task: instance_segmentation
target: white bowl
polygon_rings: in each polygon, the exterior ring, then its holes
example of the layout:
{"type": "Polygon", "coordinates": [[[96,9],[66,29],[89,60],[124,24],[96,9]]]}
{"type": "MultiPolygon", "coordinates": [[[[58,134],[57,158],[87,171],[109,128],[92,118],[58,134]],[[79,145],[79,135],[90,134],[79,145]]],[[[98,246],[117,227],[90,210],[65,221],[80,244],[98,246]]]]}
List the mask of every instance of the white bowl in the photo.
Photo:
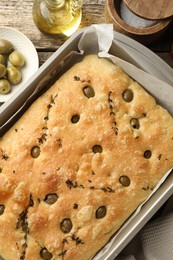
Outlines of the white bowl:
{"type": "Polygon", "coordinates": [[[10,41],[13,45],[15,50],[16,50],[22,53],[26,60],[26,62],[25,66],[21,69],[22,75],[22,80],[19,84],[15,85],[13,85],[10,93],[6,94],[1,94],[0,92],[0,103],[2,103],[6,101],[10,98],[11,98],[13,94],[17,92],[25,83],[37,70],[39,66],[39,61],[37,52],[32,42],[22,33],[12,28],[6,27],[0,27],[0,39],[4,39],[10,41]]]}

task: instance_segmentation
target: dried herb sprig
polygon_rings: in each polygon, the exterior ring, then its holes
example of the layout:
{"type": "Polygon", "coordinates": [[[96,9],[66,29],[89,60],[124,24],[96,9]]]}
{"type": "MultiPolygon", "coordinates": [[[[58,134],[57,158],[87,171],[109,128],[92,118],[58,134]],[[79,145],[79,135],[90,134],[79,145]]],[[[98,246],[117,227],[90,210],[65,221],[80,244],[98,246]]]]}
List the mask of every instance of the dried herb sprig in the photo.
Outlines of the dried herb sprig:
{"type": "Polygon", "coordinates": [[[145,191],[148,191],[150,189],[149,185],[145,187],[143,187],[141,188],[145,191]]]}
{"type": "Polygon", "coordinates": [[[84,241],[78,237],[74,234],[73,233],[71,237],[72,241],[74,241],[76,244],[76,246],[80,244],[84,244],[84,241]]]}
{"type": "Polygon", "coordinates": [[[50,110],[55,103],[55,99],[59,96],[58,95],[57,93],[54,97],[51,95],[49,104],[47,106],[47,113],[45,117],[44,116],[45,126],[42,128],[43,132],[39,138],[38,139],[39,144],[43,144],[47,139],[47,134],[48,128],[47,123],[49,119],[50,110]]]}
{"type": "Polygon", "coordinates": [[[60,254],[57,256],[62,256],[62,260],[64,259],[64,257],[66,254],[68,250],[69,249],[65,249],[65,245],[68,245],[69,244],[69,240],[73,241],[73,243],[74,241],[77,247],[79,244],[84,244],[84,241],[73,233],[73,234],[66,237],[62,240],[62,250],[60,254]]]}
{"type": "Polygon", "coordinates": [[[63,250],[62,252],[58,254],[58,256],[62,256],[62,260],[63,260],[65,255],[67,251],[68,250],[63,250]]]}
{"type": "Polygon", "coordinates": [[[39,144],[43,144],[44,142],[45,140],[46,142],[46,138],[47,134],[45,133],[43,133],[41,137],[38,138],[39,144]]]}
{"type": "Polygon", "coordinates": [[[68,179],[66,182],[67,187],[71,190],[73,188],[77,188],[88,189],[95,190],[99,190],[110,193],[115,193],[115,189],[113,189],[109,187],[101,187],[89,186],[85,186],[76,182],[72,182],[74,181],[68,179]]]}
{"type": "Polygon", "coordinates": [[[162,157],[162,154],[159,154],[158,159],[160,161],[162,157]]]}
{"type": "Polygon", "coordinates": [[[73,78],[74,78],[74,81],[80,81],[82,83],[86,82],[87,83],[91,83],[91,81],[90,80],[82,79],[78,76],[75,75],[73,78]]]}
{"type": "Polygon", "coordinates": [[[117,123],[115,117],[114,105],[111,95],[112,95],[112,91],[109,91],[108,96],[108,101],[110,113],[110,115],[112,118],[113,124],[112,128],[114,131],[116,136],[117,134],[118,136],[118,132],[117,123]]]}
{"type": "Polygon", "coordinates": [[[9,157],[7,154],[2,154],[2,159],[6,161],[10,158],[9,157]]]}
{"type": "Polygon", "coordinates": [[[23,245],[22,244],[23,250],[23,252],[21,256],[20,255],[20,260],[24,260],[25,259],[27,244],[27,238],[29,231],[28,223],[27,218],[28,211],[29,207],[33,207],[34,206],[34,202],[32,197],[32,193],[31,195],[30,193],[29,202],[26,208],[23,212],[21,212],[19,216],[16,224],[16,228],[17,230],[21,228],[24,233],[24,239],[25,241],[23,245]]]}

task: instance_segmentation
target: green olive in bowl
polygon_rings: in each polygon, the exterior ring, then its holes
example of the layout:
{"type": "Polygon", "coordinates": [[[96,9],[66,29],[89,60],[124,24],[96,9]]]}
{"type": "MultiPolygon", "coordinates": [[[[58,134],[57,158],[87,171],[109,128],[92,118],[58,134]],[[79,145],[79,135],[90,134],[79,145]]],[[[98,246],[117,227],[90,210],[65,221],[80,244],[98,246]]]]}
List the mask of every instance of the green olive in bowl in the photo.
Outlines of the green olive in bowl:
{"type": "Polygon", "coordinates": [[[0,93],[2,94],[6,94],[10,92],[11,88],[10,82],[8,80],[4,79],[0,79],[0,93]]]}
{"type": "Polygon", "coordinates": [[[0,39],[0,54],[9,54],[13,51],[13,47],[12,43],[7,40],[3,39],[0,39]]]}
{"type": "Polygon", "coordinates": [[[9,56],[9,60],[11,64],[17,67],[20,67],[24,66],[25,62],[25,58],[24,57],[20,52],[15,50],[15,51],[12,52],[9,56]]]}
{"type": "Polygon", "coordinates": [[[10,83],[14,84],[18,84],[21,80],[22,79],[22,75],[20,71],[20,70],[13,66],[9,66],[8,68],[7,66],[7,79],[8,79],[10,83]]]}
{"type": "Polygon", "coordinates": [[[3,78],[6,74],[6,69],[5,65],[1,64],[0,65],[0,78],[3,78]]]}

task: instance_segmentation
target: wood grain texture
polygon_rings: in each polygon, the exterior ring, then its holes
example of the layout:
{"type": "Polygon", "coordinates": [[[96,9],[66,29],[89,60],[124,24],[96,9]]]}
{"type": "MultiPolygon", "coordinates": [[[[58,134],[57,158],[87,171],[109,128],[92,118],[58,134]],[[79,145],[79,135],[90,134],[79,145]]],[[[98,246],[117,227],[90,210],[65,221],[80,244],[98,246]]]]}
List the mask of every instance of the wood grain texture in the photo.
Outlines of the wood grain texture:
{"type": "Polygon", "coordinates": [[[157,53],[158,57],[159,55],[161,59],[162,58],[169,66],[173,68],[173,55],[170,54],[172,53],[157,53]]]}
{"type": "Polygon", "coordinates": [[[169,17],[173,15],[173,0],[149,0],[151,1],[145,0],[123,0],[126,5],[127,5],[129,9],[138,15],[145,18],[150,19],[161,19],[169,17]]]}
{"type": "MultiPolygon", "coordinates": [[[[0,2],[0,26],[6,26],[15,28],[25,34],[34,44],[36,48],[42,49],[47,48],[47,50],[55,50],[64,43],[66,39],[54,38],[46,35],[40,32],[35,25],[32,16],[32,12],[33,0],[4,0],[0,2]]],[[[96,24],[100,23],[104,23],[105,21],[103,13],[104,13],[105,1],[103,0],[91,0],[93,1],[83,0],[83,6],[82,10],[83,10],[82,20],[79,29],[90,25],[96,23],[96,24]]]]}

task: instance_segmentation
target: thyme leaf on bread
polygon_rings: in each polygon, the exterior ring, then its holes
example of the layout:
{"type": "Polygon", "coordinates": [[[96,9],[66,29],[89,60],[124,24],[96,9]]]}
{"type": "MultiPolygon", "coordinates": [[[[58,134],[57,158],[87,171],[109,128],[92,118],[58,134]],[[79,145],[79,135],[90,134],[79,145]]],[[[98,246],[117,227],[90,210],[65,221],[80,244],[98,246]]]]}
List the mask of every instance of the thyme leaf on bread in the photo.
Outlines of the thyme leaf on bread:
{"type": "Polygon", "coordinates": [[[74,242],[75,240],[76,245],[83,244],[84,244],[84,240],[83,242],[82,239],[81,239],[74,234],[72,234],[71,238],[74,242]]]}
{"type": "Polygon", "coordinates": [[[73,209],[78,209],[78,204],[75,203],[73,206],[73,209]]]}
{"type": "Polygon", "coordinates": [[[2,160],[3,159],[7,161],[9,158],[10,157],[6,154],[3,154],[2,156],[2,160]]]}
{"type": "Polygon", "coordinates": [[[80,244],[84,244],[84,241],[73,233],[73,234],[66,237],[62,240],[62,250],[60,254],[57,256],[62,256],[62,260],[63,260],[66,253],[67,253],[68,249],[65,249],[64,246],[69,244],[69,239],[74,242],[75,242],[76,246],[78,246],[80,244]]]}
{"type": "Polygon", "coordinates": [[[148,190],[152,191],[154,188],[154,187],[147,185],[146,187],[142,187],[142,190],[146,191],[150,191],[148,190]]]}
{"type": "Polygon", "coordinates": [[[159,154],[158,159],[160,162],[162,155],[162,154],[159,154]]]}
{"type": "Polygon", "coordinates": [[[113,189],[109,187],[101,187],[89,186],[85,186],[81,184],[76,183],[78,182],[73,182],[73,181],[68,179],[66,182],[67,187],[71,190],[73,188],[79,188],[86,189],[97,190],[101,190],[105,192],[111,193],[115,193],[115,189],[113,189]]]}
{"type": "Polygon", "coordinates": [[[49,114],[52,107],[55,103],[55,99],[59,96],[58,95],[57,93],[54,97],[51,95],[49,104],[47,106],[47,113],[45,117],[44,116],[45,125],[46,126],[42,127],[43,132],[39,138],[38,139],[39,144],[43,144],[47,139],[46,137],[47,137],[48,128],[47,123],[49,119],[49,114]]]}
{"type": "Polygon", "coordinates": [[[108,101],[110,113],[110,115],[112,118],[113,125],[112,128],[114,131],[116,136],[117,134],[118,136],[118,132],[117,123],[115,119],[115,117],[114,105],[111,95],[112,95],[112,91],[109,91],[108,96],[108,101]]]}
{"type": "Polygon", "coordinates": [[[45,133],[44,132],[41,136],[41,137],[38,138],[39,144],[43,144],[44,142],[45,140],[46,142],[46,138],[47,134],[45,133]]]}
{"type": "Polygon", "coordinates": [[[59,254],[58,255],[58,256],[62,256],[62,260],[63,260],[65,255],[67,251],[68,250],[64,250],[59,254]]]}
{"type": "Polygon", "coordinates": [[[74,81],[80,81],[82,83],[86,82],[87,83],[91,83],[91,81],[90,80],[82,79],[78,76],[75,75],[73,78],[74,78],[74,81]]]}
{"type": "Polygon", "coordinates": [[[1,148],[0,150],[1,156],[2,159],[7,161],[9,158],[10,157],[6,154],[4,152],[1,148]]]}
{"type": "Polygon", "coordinates": [[[20,260],[26,259],[25,258],[26,251],[27,245],[27,239],[29,231],[28,223],[27,218],[28,218],[27,213],[28,215],[28,209],[29,207],[33,207],[34,206],[34,202],[32,196],[32,194],[30,194],[28,206],[26,208],[23,212],[21,212],[18,218],[18,220],[16,224],[16,228],[17,230],[21,228],[24,233],[24,241],[25,241],[22,246],[23,246],[23,252],[21,256],[20,255],[20,260]]]}
{"type": "Polygon", "coordinates": [[[27,219],[28,209],[29,207],[33,207],[34,206],[34,202],[32,196],[32,194],[30,194],[29,202],[28,205],[25,210],[20,213],[18,220],[16,224],[16,229],[22,228],[23,231],[29,231],[27,230],[28,228],[27,219]]]}

